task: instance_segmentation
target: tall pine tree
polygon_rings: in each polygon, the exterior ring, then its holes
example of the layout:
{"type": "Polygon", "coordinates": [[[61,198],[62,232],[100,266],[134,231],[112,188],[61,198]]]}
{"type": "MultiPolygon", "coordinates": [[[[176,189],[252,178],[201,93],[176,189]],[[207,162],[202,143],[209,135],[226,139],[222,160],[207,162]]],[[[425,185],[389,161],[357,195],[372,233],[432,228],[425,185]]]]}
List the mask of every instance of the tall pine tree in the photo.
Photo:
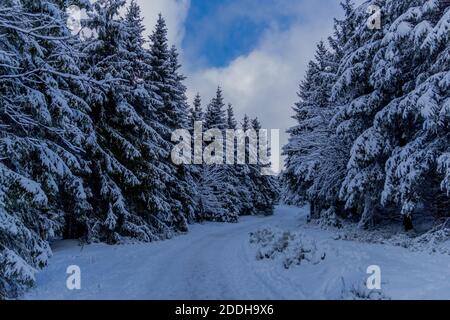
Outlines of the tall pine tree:
{"type": "Polygon", "coordinates": [[[195,186],[191,170],[188,166],[177,166],[173,164],[170,158],[170,154],[174,144],[171,140],[171,136],[174,131],[178,129],[189,129],[189,108],[186,98],[186,88],[183,83],[184,76],[179,73],[180,66],[178,60],[177,50],[173,47],[169,50],[167,35],[167,29],[166,24],[162,16],[160,15],[155,28],[150,37],[150,52],[151,56],[150,65],[152,67],[150,78],[153,83],[156,94],[161,97],[161,103],[156,110],[155,114],[155,118],[160,124],[158,131],[166,142],[166,148],[167,156],[160,159],[168,164],[168,169],[166,173],[169,177],[165,193],[171,200],[171,206],[170,211],[166,212],[162,219],[171,225],[177,230],[182,231],[187,231],[188,227],[188,221],[195,221],[195,186]]]}

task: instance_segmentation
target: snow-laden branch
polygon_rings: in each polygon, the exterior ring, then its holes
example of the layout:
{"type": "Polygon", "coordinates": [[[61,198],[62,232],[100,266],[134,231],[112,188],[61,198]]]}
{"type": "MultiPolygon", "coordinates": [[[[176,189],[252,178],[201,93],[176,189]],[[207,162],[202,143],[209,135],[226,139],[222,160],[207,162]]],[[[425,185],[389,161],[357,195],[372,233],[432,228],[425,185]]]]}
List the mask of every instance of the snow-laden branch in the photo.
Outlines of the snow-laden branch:
{"type": "MultiPolygon", "coordinates": [[[[38,34],[33,32],[32,29],[24,29],[20,27],[15,26],[8,23],[2,22],[0,19],[0,28],[12,29],[12,30],[25,34],[29,35],[38,39],[44,40],[57,41],[63,41],[76,38],[76,35],[64,36],[65,37],[47,36],[38,34]]],[[[60,28],[60,26],[54,26],[54,28],[60,28]]]]}

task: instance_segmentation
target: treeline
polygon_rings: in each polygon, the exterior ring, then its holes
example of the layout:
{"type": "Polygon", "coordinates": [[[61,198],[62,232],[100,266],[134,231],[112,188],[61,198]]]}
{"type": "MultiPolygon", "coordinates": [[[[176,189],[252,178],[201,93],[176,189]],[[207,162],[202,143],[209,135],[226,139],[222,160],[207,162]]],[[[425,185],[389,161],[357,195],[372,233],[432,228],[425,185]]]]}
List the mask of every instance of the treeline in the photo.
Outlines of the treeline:
{"type": "Polygon", "coordinates": [[[344,218],[359,222],[360,227],[367,228],[383,220],[402,218],[406,231],[414,228],[414,216],[421,214],[437,218],[450,216],[450,10],[448,2],[425,0],[371,1],[357,7],[347,0],[342,5],[346,17],[335,21],[334,32],[327,43],[321,42],[318,46],[314,60],[309,63],[306,77],[300,86],[299,95],[300,100],[294,107],[296,125],[289,130],[290,140],[284,150],[287,160],[283,179],[285,184],[284,197],[287,202],[295,204],[311,203],[311,218],[344,218]],[[377,28],[377,18],[381,18],[381,27],[377,28]]]}
{"type": "MultiPolygon", "coordinates": [[[[172,162],[171,153],[173,147],[172,134],[175,129],[192,129],[193,121],[205,121],[205,128],[229,129],[238,126],[230,106],[227,111],[220,89],[204,113],[198,96],[192,109],[188,104],[176,48],[168,45],[166,24],[161,15],[149,39],[145,39],[143,22],[139,6],[132,0],[123,17],[118,14],[125,4],[124,0],[98,0],[92,6],[89,1],[33,0],[2,0],[0,7],[0,298],[14,298],[33,283],[36,270],[45,266],[51,254],[49,240],[61,238],[94,242],[121,243],[129,241],[151,241],[169,238],[178,233],[188,231],[188,224],[200,221],[237,221],[239,215],[270,212],[277,196],[275,178],[260,176],[259,165],[225,166],[177,166],[172,162]],[[68,30],[66,10],[71,4],[88,10],[87,28],[95,34],[83,41],[68,30]]],[[[258,127],[258,121],[244,118],[243,128],[258,127]]]]}

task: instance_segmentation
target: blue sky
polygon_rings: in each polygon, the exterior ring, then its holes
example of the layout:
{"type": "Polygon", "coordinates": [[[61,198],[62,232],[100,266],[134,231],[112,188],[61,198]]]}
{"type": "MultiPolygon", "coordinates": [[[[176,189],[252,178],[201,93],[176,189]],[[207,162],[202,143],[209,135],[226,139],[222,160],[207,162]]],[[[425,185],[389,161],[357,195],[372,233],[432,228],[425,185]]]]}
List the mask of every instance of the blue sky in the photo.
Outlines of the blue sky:
{"type": "Polygon", "coordinates": [[[190,56],[195,58],[205,65],[215,67],[223,67],[239,56],[250,53],[257,45],[264,32],[275,25],[281,30],[287,29],[296,18],[294,14],[286,10],[282,10],[285,6],[280,6],[280,0],[267,0],[263,1],[245,0],[192,0],[185,24],[185,35],[182,45],[190,56]]]}

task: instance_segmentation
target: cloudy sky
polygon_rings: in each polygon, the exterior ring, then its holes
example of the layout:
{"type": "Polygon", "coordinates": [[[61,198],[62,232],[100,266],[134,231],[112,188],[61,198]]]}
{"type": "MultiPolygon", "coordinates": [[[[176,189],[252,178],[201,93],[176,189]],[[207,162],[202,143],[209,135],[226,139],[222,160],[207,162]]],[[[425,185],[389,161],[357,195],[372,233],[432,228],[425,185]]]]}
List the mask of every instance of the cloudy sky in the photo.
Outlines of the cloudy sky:
{"type": "Polygon", "coordinates": [[[253,117],[258,116],[266,129],[281,129],[283,143],[287,140],[283,132],[293,123],[291,119],[293,103],[297,100],[296,94],[298,86],[304,75],[307,63],[313,56],[317,42],[326,39],[332,30],[333,18],[342,16],[338,0],[157,0],[137,0],[142,7],[148,32],[152,30],[159,12],[163,14],[168,24],[170,41],[180,48],[184,72],[187,77],[188,95],[191,100],[198,91],[201,95],[205,106],[210,100],[219,84],[223,89],[226,100],[234,105],[239,118],[246,113],[253,117]]]}

